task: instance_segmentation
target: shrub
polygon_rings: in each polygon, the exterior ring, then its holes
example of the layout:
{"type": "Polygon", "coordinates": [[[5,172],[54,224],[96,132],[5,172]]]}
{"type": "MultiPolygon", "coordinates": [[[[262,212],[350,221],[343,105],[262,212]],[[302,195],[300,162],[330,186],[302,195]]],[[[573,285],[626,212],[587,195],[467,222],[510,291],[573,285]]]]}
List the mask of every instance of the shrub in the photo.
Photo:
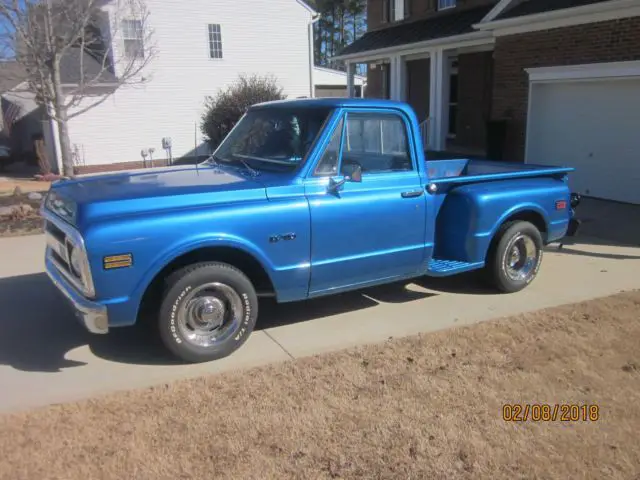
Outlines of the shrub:
{"type": "Polygon", "coordinates": [[[207,97],[205,103],[205,112],[202,117],[201,130],[212,149],[216,148],[250,106],[258,103],[275,100],[281,100],[285,98],[283,91],[274,78],[268,76],[262,77],[257,75],[247,76],[242,76],[225,90],[221,90],[215,97],[207,97]]]}

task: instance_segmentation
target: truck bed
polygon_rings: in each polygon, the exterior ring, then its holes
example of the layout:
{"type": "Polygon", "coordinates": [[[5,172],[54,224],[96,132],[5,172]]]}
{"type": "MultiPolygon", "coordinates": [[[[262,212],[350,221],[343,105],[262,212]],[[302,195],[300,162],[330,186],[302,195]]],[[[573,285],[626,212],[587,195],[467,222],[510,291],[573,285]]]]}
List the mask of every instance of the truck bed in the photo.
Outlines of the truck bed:
{"type": "Polygon", "coordinates": [[[452,159],[448,160],[427,161],[427,169],[430,183],[470,183],[478,181],[499,180],[505,179],[547,176],[562,176],[575,169],[568,167],[560,167],[497,161],[462,159],[452,159]]]}

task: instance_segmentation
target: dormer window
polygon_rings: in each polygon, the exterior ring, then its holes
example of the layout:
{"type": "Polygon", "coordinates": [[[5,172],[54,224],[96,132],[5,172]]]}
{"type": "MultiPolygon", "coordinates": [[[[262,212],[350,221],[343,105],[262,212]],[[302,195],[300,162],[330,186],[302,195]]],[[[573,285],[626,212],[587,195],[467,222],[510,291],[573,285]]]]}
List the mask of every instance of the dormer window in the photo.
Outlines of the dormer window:
{"type": "Polygon", "coordinates": [[[410,15],[410,8],[411,0],[383,0],[382,3],[383,8],[382,13],[382,23],[388,23],[400,21],[406,18],[410,15]]]}
{"type": "Polygon", "coordinates": [[[456,6],[456,0],[438,0],[438,11],[444,10],[457,7],[456,6]]]}

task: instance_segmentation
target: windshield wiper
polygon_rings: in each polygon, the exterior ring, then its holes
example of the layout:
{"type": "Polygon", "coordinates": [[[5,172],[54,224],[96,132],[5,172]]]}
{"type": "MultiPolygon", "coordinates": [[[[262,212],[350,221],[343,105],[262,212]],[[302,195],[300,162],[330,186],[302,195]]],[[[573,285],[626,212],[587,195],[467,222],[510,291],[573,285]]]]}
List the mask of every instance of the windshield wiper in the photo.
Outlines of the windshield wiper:
{"type": "Polygon", "coordinates": [[[240,162],[247,171],[253,177],[258,176],[259,172],[251,167],[240,155],[233,155],[234,158],[230,159],[217,157],[211,154],[208,159],[203,162],[211,165],[217,168],[221,167],[220,162],[227,163],[231,163],[235,161],[240,162]]]}
{"type": "Polygon", "coordinates": [[[201,163],[211,165],[216,169],[220,167],[220,163],[219,163],[217,158],[212,154],[203,162],[201,163]]]}
{"type": "Polygon", "coordinates": [[[250,174],[251,176],[256,177],[259,173],[258,171],[254,169],[243,159],[241,155],[234,155],[234,157],[237,157],[237,160],[240,161],[250,174]]]}

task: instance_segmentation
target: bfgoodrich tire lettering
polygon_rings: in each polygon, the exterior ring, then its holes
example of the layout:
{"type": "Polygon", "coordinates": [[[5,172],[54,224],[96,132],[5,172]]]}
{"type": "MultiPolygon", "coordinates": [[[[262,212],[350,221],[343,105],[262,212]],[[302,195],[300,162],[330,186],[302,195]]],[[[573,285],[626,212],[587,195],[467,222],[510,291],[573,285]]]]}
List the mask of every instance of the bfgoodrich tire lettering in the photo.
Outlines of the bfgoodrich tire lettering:
{"type": "Polygon", "coordinates": [[[243,273],[231,265],[217,263],[201,263],[186,267],[171,275],[168,279],[158,321],[160,336],[166,347],[176,356],[182,360],[193,363],[214,360],[228,356],[244,344],[254,329],[258,313],[258,301],[253,285],[243,273]]]}
{"type": "Polygon", "coordinates": [[[504,224],[497,233],[487,259],[487,271],[490,280],[497,289],[506,293],[511,293],[519,291],[527,287],[537,276],[543,258],[543,240],[540,232],[535,225],[525,221],[515,221],[504,224]]]}

